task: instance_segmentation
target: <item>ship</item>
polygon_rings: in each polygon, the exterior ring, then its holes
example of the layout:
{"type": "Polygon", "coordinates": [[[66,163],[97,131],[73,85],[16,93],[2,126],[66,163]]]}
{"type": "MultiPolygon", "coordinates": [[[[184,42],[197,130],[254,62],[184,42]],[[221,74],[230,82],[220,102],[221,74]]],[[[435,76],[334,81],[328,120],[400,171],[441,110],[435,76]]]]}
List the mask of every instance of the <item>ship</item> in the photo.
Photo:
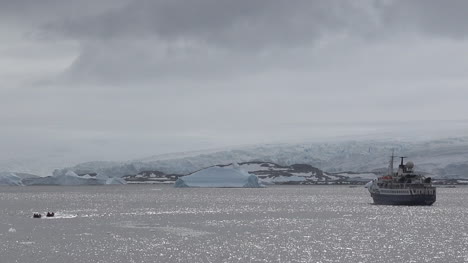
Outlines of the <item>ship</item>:
{"type": "Polygon", "coordinates": [[[421,175],[414,172],[414,162],[409,161],[404,164],[404,159],[408,157],[401,157],[401,162],[396,173],[393,172],[394,155],[392,154],[387,174],[386,175],[373,180],[366,185],[375,204],[382,205],[418,205],[431,206],[436,200],[436,189],[432,184],[432,178],[421,175]]]}

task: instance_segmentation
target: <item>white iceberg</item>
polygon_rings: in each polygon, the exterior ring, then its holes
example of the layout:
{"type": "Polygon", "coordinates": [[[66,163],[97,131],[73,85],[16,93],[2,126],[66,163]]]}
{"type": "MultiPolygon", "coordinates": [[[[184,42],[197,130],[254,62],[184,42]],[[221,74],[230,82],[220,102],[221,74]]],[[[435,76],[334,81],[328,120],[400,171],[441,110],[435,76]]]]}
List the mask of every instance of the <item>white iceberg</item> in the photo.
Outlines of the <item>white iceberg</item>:
{"type": "Polygon", "coordinates": [[[53,176],[34,178],[29,179],[23,181],[25,185],[58,185],[63,186],[86,185],[97,185],[120,184],[127,184],[122,178],[112,178],[105,176],[101,175],[93,176],[86,175],[82,176],[77,175],[75,172],[68,170],[56,170],[53,176]]]}
{"type": "Polygon", "coordinates": [[[106,183],[104,184],[109,185],[114,185],[123,184],[127,184],[127,183],[123,178],[111,177],[106,179],[106,183]]]}
{"type": "Polygon", "coordinates": [[[231,168],[211,167],[199,171],[187,176],[180,177],[175,183],[175,187],[209,187],[232,188],[257,188],[262,187],[258,181],[258,177],[250,174],[240,169],[236,168],[231,168]]]}
{"type": "Polygon", "coordinates": [[[374,180],[371,180],[373,181],[368,181],[370,182],[366,183],[364,187],[367,188],[371,188],[372,184],[373,186],[374,180]]]}
{"type": "Polygon", "coordinates": [[[1,172],[0,175],[0,185],[15,186],[19,186],[23,185],[22,180],[21,178],[13,173],[9,172],[1,172]]]}

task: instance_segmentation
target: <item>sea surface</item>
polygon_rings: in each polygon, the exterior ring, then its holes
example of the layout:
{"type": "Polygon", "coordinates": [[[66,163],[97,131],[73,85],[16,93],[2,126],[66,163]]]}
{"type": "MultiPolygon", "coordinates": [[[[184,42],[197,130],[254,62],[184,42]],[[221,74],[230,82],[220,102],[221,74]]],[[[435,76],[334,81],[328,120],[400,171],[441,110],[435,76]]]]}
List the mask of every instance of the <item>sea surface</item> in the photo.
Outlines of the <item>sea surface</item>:
{"type": "Polygon", "coordinates": [[[0,263],[21,262],[366,262],[468,262],[468,188],[439,188],[437,202],[429,207],[387,206],[374,206],[367,190],[361,187],[329,186],[276,186],[260,189],[177,189],[167,185],[126,185],[122,186],[94,186],[62,187],[54,186],[0,187],[0,263]],[[32,213],[54,211],[56,218],[32,219],[32,213]]]}

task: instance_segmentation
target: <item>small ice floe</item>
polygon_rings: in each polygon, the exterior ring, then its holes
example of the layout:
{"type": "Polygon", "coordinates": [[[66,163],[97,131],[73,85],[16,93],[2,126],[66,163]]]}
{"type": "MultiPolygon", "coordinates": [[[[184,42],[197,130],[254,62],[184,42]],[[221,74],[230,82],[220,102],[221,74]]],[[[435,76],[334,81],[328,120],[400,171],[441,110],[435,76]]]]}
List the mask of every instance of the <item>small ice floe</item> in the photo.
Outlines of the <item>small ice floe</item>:
{"type": "Polygon", "coordinates": [[[13,233],[17,232],[16,231],[16,229],[14,228],[10,228],[8,231],[8,232],[13,233]]]}
{"type": "Polygon", "coordinates": [[[77,236],[91,236],[94,234],[85,232],[83,233],[77,234],[77,236]]]}
{"type": "Polygon", "coordinates": [[[22,241],[20,242],[19,243],[19,244],[26,245],[32,245],[36,243],[32,241],[22,241]]]}

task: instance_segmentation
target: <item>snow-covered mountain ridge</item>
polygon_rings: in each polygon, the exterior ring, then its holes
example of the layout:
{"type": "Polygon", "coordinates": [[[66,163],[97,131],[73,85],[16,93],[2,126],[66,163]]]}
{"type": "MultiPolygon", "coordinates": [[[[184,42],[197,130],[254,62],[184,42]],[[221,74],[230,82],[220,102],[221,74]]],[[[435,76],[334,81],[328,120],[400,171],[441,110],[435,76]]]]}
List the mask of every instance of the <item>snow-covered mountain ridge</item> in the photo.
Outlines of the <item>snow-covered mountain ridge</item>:
{"type": "Polygon", "coordinates": [[[187,153],[182,153],[180,158],[175,154],[151,157],[122,163],[114,162],[99,162],[83,163],[73,167],[67,168],[79,174],[97,173],[117,177],[129,175],[135,175],[143,171],[159,171],[165,174],[172,174],[185,175],[207,167],[232,163],[261,162],[269,162],[284,166],[289,166],[295,164],[307,164],[330,173],[336,173],[347,171],[362,173],[385,168],[388,163],[389,156],[394,149],[396,156],[406,156],[415,163],[417,171],[425,172],[437,177],[445,177],[468,178],[468,137],[460,137],[437,140],[419,141],[415,142],[392,140],[385,141],[369,140],[338,142],[264,145],[239,148],[231,150],[187,153]]]}
{"type": "MultiPolygon", "coordinates": [[[[306,164],[296,164],[288,166],[283,166],[269,162],[245,162],[239,163],[213,166],[200,170],[202,171],[214,167],[230,169],[237,169],[258,177],[260,182],[264,184],[325,184],[332,183],[334,184],[367,182],[372,179],[376,178],[376,175],[372,173],[361,174],[343,173],[336,174],[330,173],[326,173],[319,169],[306,164]]],[[[124,176],[125,180],[134,183],[173,183],[178,179],[186,175],[165,174],[159,171],[143,171],[135,175],[124,176]]],[[[191,174],[199,173],[197,171],[191,174]]]]}

